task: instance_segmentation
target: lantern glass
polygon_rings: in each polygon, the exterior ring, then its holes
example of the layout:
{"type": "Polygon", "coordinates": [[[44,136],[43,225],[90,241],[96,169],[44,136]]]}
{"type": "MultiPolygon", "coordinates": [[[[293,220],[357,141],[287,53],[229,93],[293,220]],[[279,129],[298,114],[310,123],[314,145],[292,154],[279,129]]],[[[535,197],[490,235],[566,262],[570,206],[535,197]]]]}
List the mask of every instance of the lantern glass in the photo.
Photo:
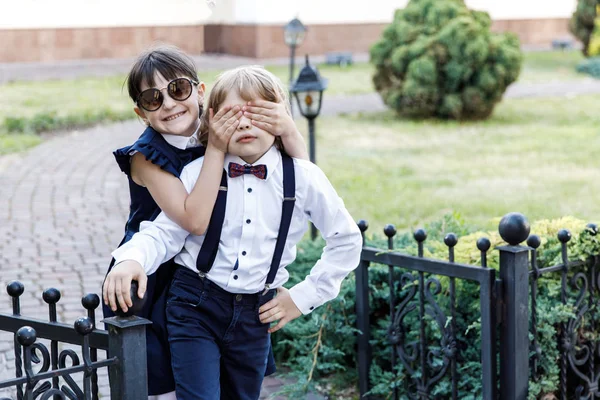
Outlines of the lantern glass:
{"type": "Polygon", "coordinates": [[[295,46],[300,46],[302,43],[304,39],[305,35],[305,31],[301,31],[297,33],[295,41],[295,46]]]}
{"type": "Polygon", "coordinates": [[[303,91],[295,93],[296,99],[302,115],[307,118],[313,118],[319,115],[322,96],[322,91],[303,91]]]}
{"type": "Polygon", "coordinates": [[[296,46],[297,40],[297,36],[298,36],[297,32],[293,32],[286,30],[284,32],[284,39],[287,46],[296,46]]]}
{"type": "Polygon", "coordinates": [[[306,31],[306,27],[301,23],[301,21],[296,18],[284,26],[284,40],[287,46],[293,47],[300,46],[303,42],[306,31]]]}

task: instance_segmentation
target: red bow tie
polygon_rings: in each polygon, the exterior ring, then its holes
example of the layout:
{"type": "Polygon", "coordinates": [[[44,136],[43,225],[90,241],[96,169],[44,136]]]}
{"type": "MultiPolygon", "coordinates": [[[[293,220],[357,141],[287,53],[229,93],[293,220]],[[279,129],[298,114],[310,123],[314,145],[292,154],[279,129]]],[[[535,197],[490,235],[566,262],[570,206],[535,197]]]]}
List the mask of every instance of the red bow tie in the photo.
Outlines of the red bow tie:
{"type": "Polygon", "coordinates": [[[241,165],[236,163],[230,162],[228,166],[228,171],[229,177],[233,177],[232,178],[240,176],[244,174],[252,174],[260,179],[266,179],[267,173],[267,166],[263,164],[259,165],[252,166],[248,165],[241,165]]]}

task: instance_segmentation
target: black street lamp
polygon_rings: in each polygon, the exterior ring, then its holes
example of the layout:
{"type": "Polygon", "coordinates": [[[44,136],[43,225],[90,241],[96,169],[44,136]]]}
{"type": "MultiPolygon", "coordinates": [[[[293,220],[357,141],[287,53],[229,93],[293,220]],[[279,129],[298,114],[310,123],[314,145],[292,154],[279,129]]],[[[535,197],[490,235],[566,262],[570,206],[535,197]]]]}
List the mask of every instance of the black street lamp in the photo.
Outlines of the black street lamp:
{"type": "Polygon", "coordinates": [[[284,26],[284,40],[286,45],[290,47],[290,71],[289,84],[291,85],[293,81],[294,77],[295,53],[296,47],[300,46],[304,39],[305,34],[307,30],[300,20],[296,18],[294,18],[284,26]]]}
{"type": "MultiPolygon", "coordinates": [[[[310,65],[308,55],[306,55],[306,64],[301,70],[298,77],[291,87],[289,92],[296,98],[301,114],[308,120],[309,136],[309,153],[310,161],[316,164],[315,120],[319,115],[322,103],[323,92],[327,87],[327,79],[322,78],[316,68],[310,65]]],[[[313,240],[316,236],[316,231],[314,225],[311,228],[311,236],[313,240]]]]}

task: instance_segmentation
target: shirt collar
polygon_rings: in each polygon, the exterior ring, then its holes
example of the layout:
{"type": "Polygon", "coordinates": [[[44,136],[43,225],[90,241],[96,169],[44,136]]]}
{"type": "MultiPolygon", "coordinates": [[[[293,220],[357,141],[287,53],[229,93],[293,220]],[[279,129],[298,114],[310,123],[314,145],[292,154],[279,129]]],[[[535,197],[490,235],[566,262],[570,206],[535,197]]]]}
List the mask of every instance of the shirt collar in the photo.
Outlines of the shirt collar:
{"type": "Polygon", "coordinates": [[[279,151],[275,146],[272,146],[262,157],[252,164],[247,163],[239,157],[228,153],[225,157],[224,166],[227,171],[230,161],[241,165],[256,165],[263,164],[267,166],[267,175],[266,179],[268,180],[269,178],[277,168],[281,158],[279,151]]]}
{"type": "Polygon", "coordinates": [[[169,134],[162,134],[165,140],[168,144],[181,150],[184,150],[188,148],[200,146],[200,142],[198,138],[198,133],[200,126],[200,124],[195,132],[190,136],[185,136],[169,134]]]}

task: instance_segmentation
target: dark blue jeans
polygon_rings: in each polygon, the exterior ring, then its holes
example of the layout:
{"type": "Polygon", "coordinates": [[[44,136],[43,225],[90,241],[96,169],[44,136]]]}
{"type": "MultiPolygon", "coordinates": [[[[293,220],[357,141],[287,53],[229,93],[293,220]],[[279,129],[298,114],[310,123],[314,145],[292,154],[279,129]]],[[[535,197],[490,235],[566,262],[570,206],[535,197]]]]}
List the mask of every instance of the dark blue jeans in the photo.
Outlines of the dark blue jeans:
{"type": "Polygon", "coordinates": [[[269,324],[264,324],[259,321],[259,307],[273,298],[275,291],[271,290],[265,295],[257,294],[247,295],[229,293],[207,279],[201,279],[194,271],[181,267],[176,270],[167,299],[167,327],[178,400],[217,400],[221,399],[250,400],[258,400],[266,368],[270,345],[269,324]]]}

